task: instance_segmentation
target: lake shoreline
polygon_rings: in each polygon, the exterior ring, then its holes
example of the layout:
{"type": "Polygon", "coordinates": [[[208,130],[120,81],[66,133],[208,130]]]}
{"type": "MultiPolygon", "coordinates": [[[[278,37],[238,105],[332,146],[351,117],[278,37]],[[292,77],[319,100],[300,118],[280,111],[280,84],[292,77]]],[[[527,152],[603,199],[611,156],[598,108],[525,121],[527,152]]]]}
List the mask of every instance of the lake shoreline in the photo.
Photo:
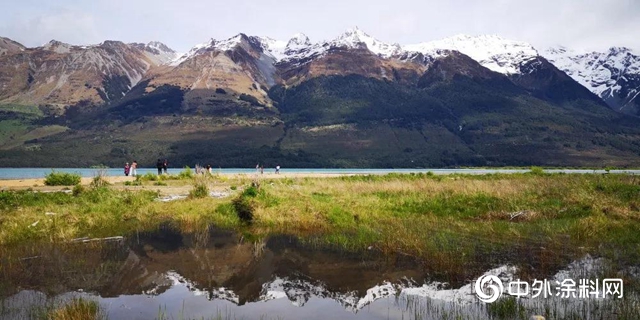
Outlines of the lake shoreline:
{"type": "MultiPolygon", "coordinates": [[[[223,173],[221,174],[215,174],[228,179],[274,179],[297,178],[326,178],[357,175],[353,173],[283,173],[279,174],[271,173],[258,174],[254,173],[250,174],[240,173],[223,173]]],[[[45,178],[29,178],[25,179],[0,179],[0,190],[6,189],[17,190],[32,188],[39,191],[59,191],[70,188],[67,186],[45,186],[45,178]]],[[[131,182],[136,181],[136,178],[131,176],[105,176],[102,178],[111,184],[122,184],[126,182],[131,182]]],[[[89,185],[94,178],[92,177],[82,177],[80,185],[89,185]]]]}
{"type": "MultiPolygon", "coordinates": [[[[528,168],[491,168],[427,169],[350,169],[328,168],[312,168],[298,169],[294,168],[282,169],[280,174],[276,174],[273,169],[266,168],[263,174],[257,173],[255,169],[237,168],[213,169],[211,175],[219,175],[230,179],[251,177],[276,178],[320,178],[359,175],[413,174],[456,175],[518,174],[526,173],[535,170],[553,174],[561,173],[568,174],[613,174],[640,175],[640,170],[636,169],[572,169],[532,167],[528,168]]],[[[132,177],[124,176],[123,169],[112,168],[108,169],[78,168],[58,168],[54,169],[36,168],[0,168],[0,188],[26,188],[43,185],[45,177],[53,172],[60,173],[69,173],[78,175],[82,177],[82,184],[86,184],[98,175],[104,177],[111,183],[118,183],[136,180],[132,177]]],[[[156,168],[138,168],[138,175],[157,175],[156,168]]],[[[186,169],[174,168],[169,168],[167,174],[176,176],[186,169]]]]}

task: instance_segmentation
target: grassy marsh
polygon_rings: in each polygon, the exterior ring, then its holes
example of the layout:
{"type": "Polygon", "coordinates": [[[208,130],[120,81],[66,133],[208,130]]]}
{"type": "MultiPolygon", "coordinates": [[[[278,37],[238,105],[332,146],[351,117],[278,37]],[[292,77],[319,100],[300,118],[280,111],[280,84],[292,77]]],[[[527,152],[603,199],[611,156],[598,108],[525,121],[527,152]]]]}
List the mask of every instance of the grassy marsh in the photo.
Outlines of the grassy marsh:
{"type": "Polygon", "coordinates": [[[72,193],[18,191],[0,192],[0,245],[45,241],[56,242],[81,237],[104,237],[130,234],[137,231],[152,230],[163,223],[169,223],[185,231],[194,231],[212,224],[235,230],[254,238],[283,233],[295,235],[306,241],[332,245],[351,251],[374,249],[390,254],[408,255],[422,259],[434,270],[448,270],[453,282],[462,281],[492,265],[513,261],[512,256],[524,257],[528,266],[521,271],[525,277],[540,277],[586,253],[609,258],[621,266],[638,265],[640,259],[640,178],[626,175],[592,175],[546,174],[535,172],[521,174],[467,175],[396,174],[323,178],[293,178],[271,179],[251,176],[230,178],[218,175],[183,179],[160,178],[167,186],[157,186],[152,179],[140,179],[137,186],[87,187],[72,193]],[[190,186],[199,194],[180,201],[159,202],[157,189],[190,186]],[[203,196],[206,190],[224,191],[230,196],[220,198],[203,196]],[[252,181],[258,188],[250,188],[252,181]]]}

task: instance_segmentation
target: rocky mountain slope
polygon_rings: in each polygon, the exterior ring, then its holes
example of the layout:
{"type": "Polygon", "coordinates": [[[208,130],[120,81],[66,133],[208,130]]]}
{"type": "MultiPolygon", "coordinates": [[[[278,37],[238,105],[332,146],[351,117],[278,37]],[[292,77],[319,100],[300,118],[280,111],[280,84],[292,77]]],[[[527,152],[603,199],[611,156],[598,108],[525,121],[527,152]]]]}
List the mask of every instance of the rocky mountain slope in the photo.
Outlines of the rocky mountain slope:
{"type": "Polygon", "coordinates": [[[3,39],[3,47],[6,53],[0,56],[0,102],[4,104],[32,105],[64,108],[81,103],[87,106],[94,106],[122,98],[125,94],[143,78],[150,69],[173,59],[175,54],[172,50],[159,43],[151,43],[147,45],[137,44],[128,45],[118,41],[106,41],[98,45],[86,46],[76,46],[52,40],[43,46],[35,48],[26,48],[3,39]]]}
{"type": "Polygon", "coordinates": [[[11,54],[19,52],[24,51],[25,47],[19,43],[16,42],[10,39],[2,37],[0,37],[0,56],[7,54],[11,54]]]}

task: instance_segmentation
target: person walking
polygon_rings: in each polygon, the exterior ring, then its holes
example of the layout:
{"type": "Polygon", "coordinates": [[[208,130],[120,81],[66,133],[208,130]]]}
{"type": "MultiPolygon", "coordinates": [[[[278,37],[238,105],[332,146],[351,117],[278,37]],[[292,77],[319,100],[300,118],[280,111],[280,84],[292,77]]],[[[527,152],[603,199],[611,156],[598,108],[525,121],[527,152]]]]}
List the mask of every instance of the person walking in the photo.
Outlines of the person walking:
{"type": "Polygon", "coordinates": [[[130,171],[130,167],[128,162],[127,162],[124,167],[124,172],[125,176],[129,176],[130,171]]]}
{"type": "Polygon", "coordinates": [[[161,159],[157,159],[156,168],[157,166],[158,175],[162,175],[162,171],[164,164],[162,160],[161,159]]]}
{"type": "Polygon", "coordinates": [[[280,173],[280,167],[278,164],[275,169],[275,173],[278,174],[280,173]]]}
{"type": "Polygon", "coordinates": [[[130,169],[131,173],[131,176],[136,177],[137,175],[137,167],[138,165],[136,160],[134,160],[131,165],[130,169]]]}
{"type": "Polygon", "coordinates": [[[260,174],[264,174],[264,168],[261,164],[260,169],[260,174]]]}
{"type": "Polygon", "coordinates": [[[169,160],[165,159],[164,158],[163,167],[164,174],[167,174],[168,166],[168,161],[169,160]]]}

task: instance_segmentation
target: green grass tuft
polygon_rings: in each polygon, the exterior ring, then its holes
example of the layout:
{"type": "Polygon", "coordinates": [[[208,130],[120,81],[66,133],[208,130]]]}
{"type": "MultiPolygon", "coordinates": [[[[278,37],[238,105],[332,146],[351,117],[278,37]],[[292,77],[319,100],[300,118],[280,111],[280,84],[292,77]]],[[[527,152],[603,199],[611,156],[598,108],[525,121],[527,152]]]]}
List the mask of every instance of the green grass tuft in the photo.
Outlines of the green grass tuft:
{"type": "Polygon", "coordinates": [[[79,174],[71,173],[57,172],[53,171],[46,175],[44,183],[48,186],[71,186],[79,184],[81,181],[81,177],[79,174]]]}

